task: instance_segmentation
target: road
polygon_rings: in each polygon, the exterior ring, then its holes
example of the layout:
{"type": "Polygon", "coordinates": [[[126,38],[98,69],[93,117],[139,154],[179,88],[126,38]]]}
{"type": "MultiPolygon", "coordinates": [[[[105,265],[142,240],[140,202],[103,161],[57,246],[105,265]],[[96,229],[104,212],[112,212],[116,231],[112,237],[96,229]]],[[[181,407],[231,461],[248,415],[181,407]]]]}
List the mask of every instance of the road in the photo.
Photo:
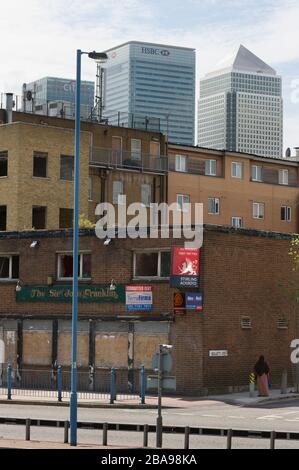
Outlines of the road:
{"type": "MultiPolygon", "coordinates": [[[[256,408],[248,408],[226,404],[221,402],[203,401],[195,406],[191,404],[185,408],[169,408],[163,410],[163,425],[169,425],[199,427],[224,428],[275,431],[299,432],[299,399],[277,404],[270,404],[256,408]]],[[[156,410],[134,409],[94,409],[78,408],[78,421],[145,424],[155,424],[157,414],[156,410]]],[[[69,418],[69,411],[67,407],[32,406],[26,405],[0,404],[0,417],[15,417],[65,420],[69,418]]],[[[142,433],[131,432],[109,431],[109,445],[142,446],[142,433]]],[[[192,436],[190,438],[190,448],[226,448],[226,438],[215,436],[192,436]]],[[[30,439],[56,441],[63,441],[63,430],[54,428],[32,427],[30,439]]],[[[260,439],[233,438],[233,448],[269,448],[269,441],[260,439]]],[[[96,430],[78,429],[78,442],[100,444],[102,436],[102,431],[96,430]]],[[[0,437],[24,439],[24,426],[14,425],[0,425],[0,437]]],[[[162,447],[183,448],[184,435],[165,434],[162,447]]],[[[276,441],[276,448],[294,448],[299,449],[299,441],[276,441]]],[[[155,446],[155,434],[149,434],[149,446],[155,446]]]]}

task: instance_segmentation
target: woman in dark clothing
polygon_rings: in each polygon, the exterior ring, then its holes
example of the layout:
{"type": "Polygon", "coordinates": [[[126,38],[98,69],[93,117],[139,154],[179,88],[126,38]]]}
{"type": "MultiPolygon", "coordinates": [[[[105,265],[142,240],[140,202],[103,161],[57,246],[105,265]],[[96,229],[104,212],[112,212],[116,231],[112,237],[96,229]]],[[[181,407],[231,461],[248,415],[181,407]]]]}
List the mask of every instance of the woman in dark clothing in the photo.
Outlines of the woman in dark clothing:
{"type": "Polygon", "coordinates": [[[260,357],[256,364],[255,365],[254,369],[256,377],[259,396],[269,396],[269,389],[268,382],[269,374],[270,370],[268,365],[264,358],[264,356],[260,356],[260,357]]]}

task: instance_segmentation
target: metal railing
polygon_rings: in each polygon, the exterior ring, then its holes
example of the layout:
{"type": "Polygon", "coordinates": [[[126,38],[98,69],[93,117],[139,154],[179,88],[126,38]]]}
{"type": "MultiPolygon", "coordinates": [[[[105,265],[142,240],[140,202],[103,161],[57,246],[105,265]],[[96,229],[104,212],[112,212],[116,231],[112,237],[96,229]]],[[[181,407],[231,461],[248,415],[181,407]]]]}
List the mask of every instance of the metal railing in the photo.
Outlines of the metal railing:
{"type": "MultiPolygon", "coordinates": [[[[141,404],[145,404],[146,376],[146,372],[143,365],[140,370],[117,369],[115,368],[109,369],[105,368],[92,370],[88,372],[77,372],[77,383],[78,399],[91,399],[106,400],[112,404],[114,401],[131,400],[139,399],[141,404]]],[[[63,370],[60,366],[54,370],[21,369],[23,370],[13,369],[9,364],[7,370],[2,374],[0,386],[0,397],[6,397],[9,401],[15,397],[24,397],[55,398],[59,401],[70,398],[71,380],[71,370],[63,370]]]]}
{"type": "MultiPolygon", "coordinates": [[[[268,449],[275,449],[276,440],[285,441],[299,441],[299,433],[295,432],[277,431],[270,431],[243,429],[196,427],[184,426],[168,426],[162,427],[162,434],[181,435],[182,437],[180,448],[189,449],[191,435],[199,443],[202,438],[208,436],[226,439],[226,449],[233,449],[234,439],[258,439],[268,441],[268,449]]],[[[155,425],[151,424],[146,424],[95,422],[86,422],[78,421],[78,428],[92,430],[97,433],[102,430],[102,446],[109,446],[109,437],[114,432],[118,432],[141,433],[140,446],[145,448],[149,446],[149,434],[157,434],[157,429],[155,425]]],[[[0,417],[0,424],[11,425],[21,425],[25,426],[25,440],[31,441],[31,427],[64,428],[63,443],[69,443],[69,421],[42,419],[0,417]]],[[[2,438],[4,438],[2,430],[2,438]]],[[[11,431],[9,435],[11,439],[11,431]]]]}
{"type": "Polygon", "coordinates": [[[133,170],[146,171],[165,174],[168,170],[168,157],[137,153],[127,151],[115,150],[108,148],[99,148],[93,147],[90,151],[90,163],[91,165],[115,168],[125,168],[133,170]]]}

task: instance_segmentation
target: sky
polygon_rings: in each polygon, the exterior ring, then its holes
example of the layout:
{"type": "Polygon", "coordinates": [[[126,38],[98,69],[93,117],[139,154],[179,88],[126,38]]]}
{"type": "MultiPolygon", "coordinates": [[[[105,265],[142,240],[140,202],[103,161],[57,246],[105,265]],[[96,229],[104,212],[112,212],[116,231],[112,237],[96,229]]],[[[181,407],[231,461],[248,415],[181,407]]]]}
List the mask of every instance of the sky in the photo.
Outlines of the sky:
{"type": "MultiPolygon", "coordinates": [[[[267,63],[276,69],[283,79],[284,115],[284,139],[285,147],[299,146],[298,124],[299,120],[299,0],[78,0],[0,0],[1,61],[0,84],[0,92],[11,92],[21,94],[22,84],[46,76],[75,77],[76,49],[102,51],[127,41],[134,40],[160,43],[195,48],[197,52],[197,91],[199,86],[199,79],[206,73],[216,68],[219,63],[236,52],[241,43],[267,63]]],[[[95,81],[96,65],[85,57],[82,62],[82,79],[95,81]]]]}

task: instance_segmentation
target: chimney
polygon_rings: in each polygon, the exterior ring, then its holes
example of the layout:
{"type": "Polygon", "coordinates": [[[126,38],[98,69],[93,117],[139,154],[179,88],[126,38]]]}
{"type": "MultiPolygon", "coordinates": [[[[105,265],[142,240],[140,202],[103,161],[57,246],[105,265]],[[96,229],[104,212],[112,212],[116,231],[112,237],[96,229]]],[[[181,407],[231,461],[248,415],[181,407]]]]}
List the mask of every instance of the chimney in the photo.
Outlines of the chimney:
{"type": "Polygon", "coordinates": [[[6,93],[6,121],[7,123],[11,123],[12,121],[12,112],[14,104],[13,99],[13,93],[6,93]]]}

